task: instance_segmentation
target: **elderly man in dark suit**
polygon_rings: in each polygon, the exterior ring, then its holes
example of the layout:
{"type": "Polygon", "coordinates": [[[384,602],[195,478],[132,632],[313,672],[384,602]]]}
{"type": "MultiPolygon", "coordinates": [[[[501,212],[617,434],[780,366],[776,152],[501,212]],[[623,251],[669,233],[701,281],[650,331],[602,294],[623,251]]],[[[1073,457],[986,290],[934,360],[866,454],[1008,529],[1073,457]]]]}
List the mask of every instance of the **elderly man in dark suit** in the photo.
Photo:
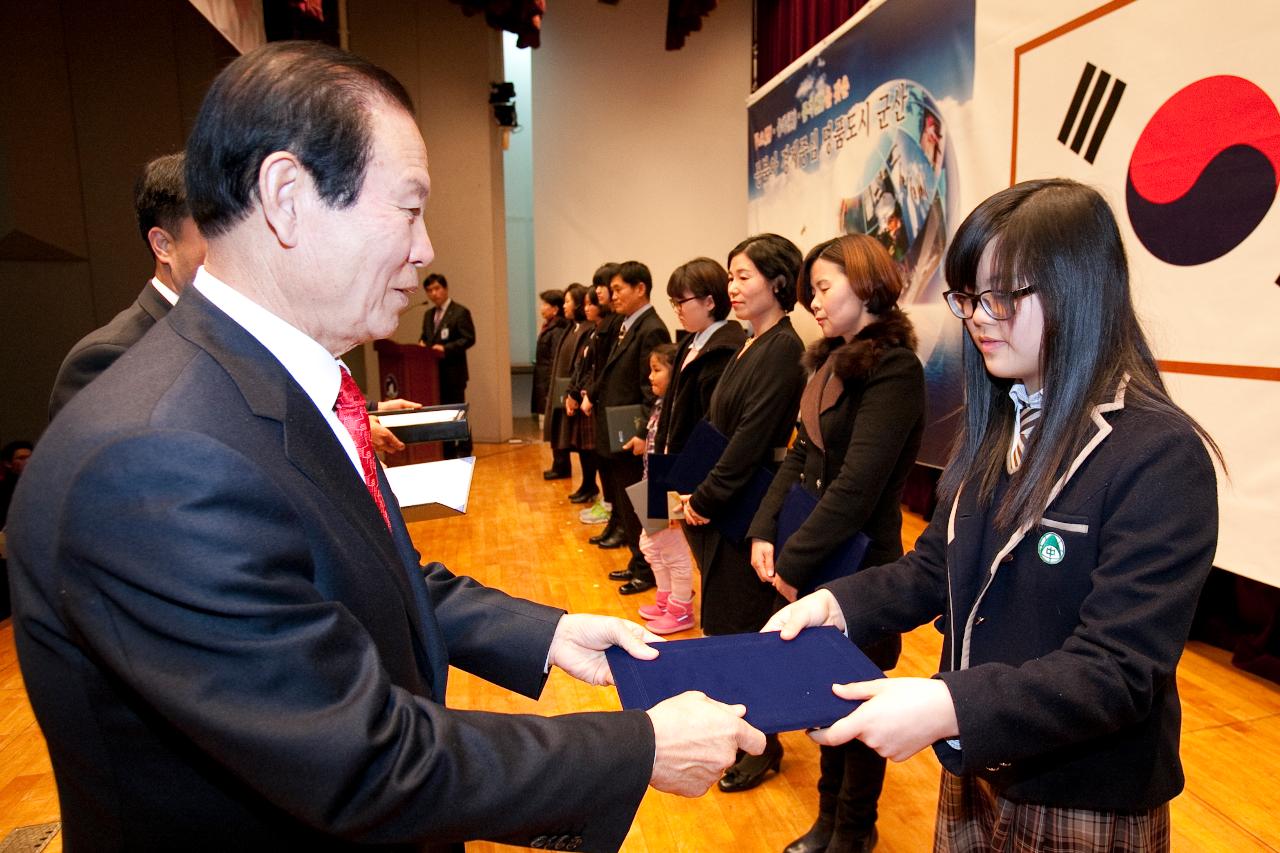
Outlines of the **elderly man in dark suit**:
{"type": "Polygon", "coordinates": [[[24,681],[53,758],[67,851],[459,850],[466,839],[485,838],[549,849],[617,850],[647,785],[689,795],[701,794],[733,760],[736,747],[761,750],[765,739],[731,708],[690,692],[643,711],[553,717],[453,711],[443,705],[450,664],[534,697],[554,665],[591,684],[612,681],[603,649],[617,643],[638,657],[652,657],[639,626],[619,619],[565,613],[480,586],[436,563],[420,566],[392,491],[371,450],[363,396],[335,357],[358,343],[392,333],[433,253],[421,216],[430,188],[426,153],[406,90],[385,71],[321,43],[277,42],[233,61],[212,84],[188,142],[187,184],[192,210],[209,243],[207,264],[170,314],[68,405],[45,434],[16,492],[9,523],[16,640],[24,681]]]}
{"type": "Polygon", "coordinates": [[[609,573],[611,579],[625,581],[619,590],[624,595],[642,592],[654,587],[654,574],[639,549],[641,523],[624,489],[642,479],[646,424],[656,398],[649,381],[649,356],[655,346],[670,342],[669,330],[651,305],[652,279],[648,266],[636,260],[622,263],[610,283],[613,310],[623,318],[613,346],[589,395],[595,410],[596,448],[606,497],[619,524],[595,544],[605,548],[627,545],[632,555],[627,568],[609,573]],[[642,407],[637,427],[620,452],[610,452],[608,413],[610,408],[638,404],[642,407]]]}
{"type": "Polygon", "coordinates": [[[136,220],[143,239],[154,258],[154,275],[134,302],[105,325],[91,332],[74,345],[60,367],[49,403],[49,415],[51,420],[75,394],[104,371],[167,313],[193,279],[205,255],[205,242],[189,212],[183,174],[185,159],[182,152],[155,158],[145,166],[135,185],[134,196],[136,220]]]}
{"type": "MultiPolygon", "coordinates": [[[[437,362],[441,403],[463,403],[469,376],[466,351],[476,343],[475,327],[470,310],[450,298],[446,276],[433,272],[425,278],[424,287],[429,301],[434,307],[425,312],[421,340],[421,344],[432,349],[439,358],[437,362]]],[[[445,458],[454,458],[472,455],[472,444],[469,438],[464,441],[445,443],[444,452],[445,458]]]]}

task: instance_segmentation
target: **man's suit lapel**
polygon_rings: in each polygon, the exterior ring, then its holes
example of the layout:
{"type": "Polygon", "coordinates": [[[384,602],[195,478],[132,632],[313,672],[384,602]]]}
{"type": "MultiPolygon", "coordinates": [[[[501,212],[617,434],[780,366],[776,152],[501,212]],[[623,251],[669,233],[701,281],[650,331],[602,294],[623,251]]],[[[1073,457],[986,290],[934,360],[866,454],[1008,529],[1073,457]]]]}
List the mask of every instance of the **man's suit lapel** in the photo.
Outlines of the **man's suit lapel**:
{"type": "MultiPolygon", "coordinates": [[[[388,571],[400,590],[405,611],[433,662],[437,651],[443,656],[443,644],[429,602],[425,608],[407,570],[406,560],[344,449],[309,397],[265,347],[193,289],[181,299],[169,321],[177,332],[202,348],[222,366],[237,385],[253,415],[278,421],[282,426],[283,450],[288,461],[316,487],[337,514],[357,530],[362,541],[346,543],[353,552],[353,571],[388,571]]],[[[432,665],[433,684],[440,692],[439,699],[443,701],[443,680],[432,665]]],[[[403,526],[398,505],[391,501],[387,508],[396,507],[392,524],[403,526]]]]}

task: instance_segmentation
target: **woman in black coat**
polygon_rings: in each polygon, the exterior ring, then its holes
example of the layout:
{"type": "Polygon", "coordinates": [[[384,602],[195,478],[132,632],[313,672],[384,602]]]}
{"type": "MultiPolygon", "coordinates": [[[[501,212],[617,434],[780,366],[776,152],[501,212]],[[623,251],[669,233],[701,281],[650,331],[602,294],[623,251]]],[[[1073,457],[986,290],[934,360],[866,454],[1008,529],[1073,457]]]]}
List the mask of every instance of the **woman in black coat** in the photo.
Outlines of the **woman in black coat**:
{"type": "Polygon", "coordinates": [[[551,386],[553,363],[561,338],[568,323],[562,314],[564,295],[560,290],[550,289],[539,294],[539,312],[542,320],[542,324],[536,341],[533,379],[531,393],[531,413],[540,416],[544,415],[547,405],[547,396],[551,386]]]}
{"type": "MultiPolygon", "coordinates": [[[[597,523],[612,520],[600,500],[603,483],[598,487],[595,481],[599,466],[595,446],[594,408],[587,393],[594,387],[600,367],[607,358],[621,324],[621,318],[612,312],[608,284],[616,265],[606,264],[596,274],[592,285],[583,295],[583,307],[587,330],[578,341],[564,409],[567,418],[571,445],[577,450],[583,468],[592,472],[590,480],[584,475],[584,486],[569,497],[576,503],[596,502],[589,511],[590,520],[597,523]]],[[[614,532],[610,524],[601,537],[614,532]]]]}
{"type": "MultiPolygon", "coordinates": [[[[563,313],[567,326],[558,343],[551,370],[551,388],[555,387],[558,381],[565,388],[570,381],[579,343],[590,330],[583,309],[586,289],[583,285],[574,283],[564,292],[563,313]]],[[[571,428],[566,414],[564,398],[552,399],[549,393],[545,408],[544,437],[552,446],[553,462],[551,469],[544,472],[544,479],[564,479],[571,476],[570,453],[574,447],[571,437],[571,428]]],[[[583,489],[594,480],[594,469],[583,468],[583,489]]]]}
{"type": "MultiPolygon", "coordinates": [[[[744,513],[750,518],[756,507],[741,507],[741,494],[760,468],[773,470],[783,455],[793,428],[805,376],[800,362],[805,348],[785,313],[796,305],[796,283],[803,256],[791,241],[774,234],[751,236],[729,253],[729,298],[737,318],[750,324],[753,334],[726,366],[710,400],[707,420],[728,439],[728,445],[707,477],[685,501],[685,530],[702,578],[701,620],[704,633],[711,635],[759,631],[780,602],[773,587],[760,582],[750,564],[749,543],[724,536],[713,522],[744,513]]],[[[725,792],[746,790],[759,784],[769,770],[779,768],[782,748],[776,735],[770,735],[763,755],[742,757],[718,783],[725,792]]]]}
{"type": "MultiPolygon", "coordinates": [[[[903,286],[899,270],[878,240],[856,233],[818,244],[806,257],[799,284],[801,302],[811,309],[825,337],[807,350],[806,365],[812,373],[802,396],[797,437],[751,525],[752,564],[761,580],[774,586],[783,597],[795,601],[797,590],[810,588],[826,560],[860,530],[871,539],[863,566],[886,564],[902,556],[900,501],[904,483],[918,451],[924,424],[925,392],[922,366],[914,351],[916,342],[911,322],[896,305],[903,286]],[[775,553],[778,516],[792,488],[803,488],[819,498],[815,509],[787,541],[781,553],[775,553]]],[[[858,741],[835,747],[822,746],[818,817],[810,831],[786,848],[786,853],[848,853],[874,847],[877,803],[885,775],[885,759],[858,741]]],[[[901,649],[901,635],[895,633],[863,649],[882,670],[894,667],[901,649]]]]}

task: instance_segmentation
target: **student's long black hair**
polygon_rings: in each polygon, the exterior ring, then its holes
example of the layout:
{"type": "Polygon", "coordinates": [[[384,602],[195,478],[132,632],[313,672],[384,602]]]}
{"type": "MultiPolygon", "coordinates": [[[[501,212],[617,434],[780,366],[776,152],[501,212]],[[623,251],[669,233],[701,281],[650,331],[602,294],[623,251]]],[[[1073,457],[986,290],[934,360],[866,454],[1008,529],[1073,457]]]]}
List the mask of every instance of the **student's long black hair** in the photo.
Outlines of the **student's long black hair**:
{"type": "MultiPolygon", "coordinates": [[[[961,224],[946,257],[945,273],[949,288],[975,292],[978,264],[985,248],[993,246],[992,288],[1010,290],[1032,284],[1043,308],[1044,324],[1041,358],[1044,399],[1040,418],[1029,439],[1022,466],[1013,476],[994,517],[1001,530],[1035,522],[1047,506],[1051,488],[1093,433],[1092,407],[1113,399],[1125,374],[1130,377],[1125,393],[1125,407],[1158,411],[1188,423],[1222,461],[1217,446],[1203,429],[1170,399],[1132,305],[1127,258],[1112,209],[1096,190],[1065,178],[1021,182],[986,199],[961,224]]],[[[942,503],[952,502],[963,484],[978,482],[980,504],[989,503],[1003,467],[1014,422],[1015,407],[1007,394],[1015,380],[997,378],[987,372],[980,352],[967,335],[963,350],[965,405],[961,429],[938,488],[942,503]]]]}

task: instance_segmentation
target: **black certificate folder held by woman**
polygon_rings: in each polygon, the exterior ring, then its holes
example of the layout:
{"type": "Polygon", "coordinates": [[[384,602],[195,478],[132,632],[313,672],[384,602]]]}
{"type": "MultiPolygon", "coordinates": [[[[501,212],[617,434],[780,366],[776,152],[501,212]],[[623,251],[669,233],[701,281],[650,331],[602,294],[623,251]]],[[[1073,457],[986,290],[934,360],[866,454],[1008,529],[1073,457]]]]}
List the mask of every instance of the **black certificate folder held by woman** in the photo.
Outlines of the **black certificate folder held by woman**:
{"type": "Polygon", "coordinates": [[[666,698],[696,689],[721,702],[746,705],[746,720],[765,734],[826,727],[850,713],[861,702],[841,699],[832,693],[832,684],[884,678],[884,673],[835,627],[805,629],[792,641],[783,641],[777,632],[724,635],[654,644],[660,656],[652,661],[637,660],[616,646],[606,652],[623,708],[647,710],[666,698]]]}

